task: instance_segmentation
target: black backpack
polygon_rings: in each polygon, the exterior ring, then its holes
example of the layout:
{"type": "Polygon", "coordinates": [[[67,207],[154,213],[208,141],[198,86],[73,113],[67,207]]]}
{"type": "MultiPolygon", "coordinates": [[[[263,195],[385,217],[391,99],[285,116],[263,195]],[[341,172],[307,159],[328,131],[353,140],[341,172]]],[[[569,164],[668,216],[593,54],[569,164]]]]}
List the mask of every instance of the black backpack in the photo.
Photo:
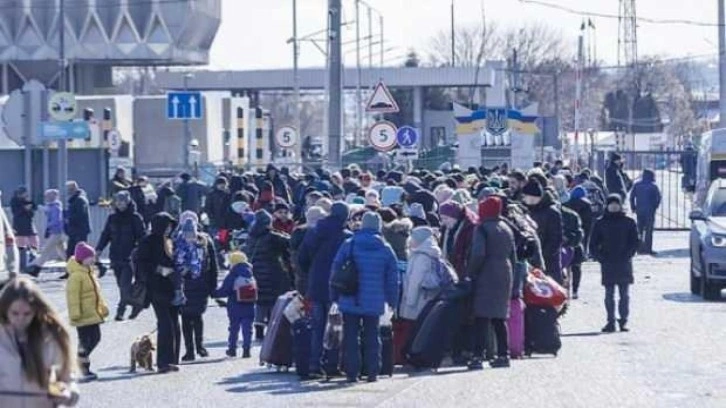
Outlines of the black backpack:
{"type": "Polygon", "coordinates": [[[144,308],[148,307],[149,303],[147,295],[147,277],[143,268],[139,268],[138,250],[138,246],[130,253],[130,265],[134,281],[131,288],[131,292],[129,296],[129,304],[134,307],[139,308],[144,308]]]}
{"type": "Polygon", "coordinates": [[[330,286],[344,296],[354,296],[358,294],[359,286],[359,272],[353,255],[354,241],[355,240],[351,239],[350,248],[347,258],[339,270],[336,271],[331,275],[330,286]]]}

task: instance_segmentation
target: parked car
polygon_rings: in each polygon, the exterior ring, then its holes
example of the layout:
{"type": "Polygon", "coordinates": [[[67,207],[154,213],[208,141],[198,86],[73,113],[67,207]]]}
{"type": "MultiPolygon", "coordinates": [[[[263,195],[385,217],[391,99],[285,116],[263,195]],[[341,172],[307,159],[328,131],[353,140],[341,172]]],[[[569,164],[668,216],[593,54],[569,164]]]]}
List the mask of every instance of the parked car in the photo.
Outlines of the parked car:
{"type": "Polygon", "coordinates": [[[716,300],[720,298],[722,289],[726,288],[726,179],[718,178],[711,182],[704,201],[700,209],[695,209],[691,212],[690,217],[692,224],[690,232],[690,285],[691,293],[700,295],[707,300],[716,300]]]}

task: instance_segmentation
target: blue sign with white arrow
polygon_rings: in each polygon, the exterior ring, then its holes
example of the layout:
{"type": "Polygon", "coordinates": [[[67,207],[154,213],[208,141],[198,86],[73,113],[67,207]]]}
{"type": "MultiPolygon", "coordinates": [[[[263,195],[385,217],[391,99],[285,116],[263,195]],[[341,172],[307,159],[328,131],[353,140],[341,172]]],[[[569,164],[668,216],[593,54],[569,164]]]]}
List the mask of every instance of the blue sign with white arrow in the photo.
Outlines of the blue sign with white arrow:
{"type": "Polygon", "coordinates": [[[202,98],[200,92],[169,92],[167,95],[167,119],[176,120],[182,120],[189,119],[194,120],[201,119],[202,115],[202,98]]]}
{"type": "Polygon", "coordinates": [[[398,129],[396,137],[399,147],[410,149],[408,148],[414,148],[417,146],[419,138],[419,130],[410,126],[403,126],[398,129]]]}
{"type": "Polygon", "coordinates": [[[88,139],[90,136],[90,131],[89,124],[85,121],[79,120],[81,121],[63,122],[41,122],[39,125],[39,136],[42,141],[54,141],[66,139],[88,139]]]}

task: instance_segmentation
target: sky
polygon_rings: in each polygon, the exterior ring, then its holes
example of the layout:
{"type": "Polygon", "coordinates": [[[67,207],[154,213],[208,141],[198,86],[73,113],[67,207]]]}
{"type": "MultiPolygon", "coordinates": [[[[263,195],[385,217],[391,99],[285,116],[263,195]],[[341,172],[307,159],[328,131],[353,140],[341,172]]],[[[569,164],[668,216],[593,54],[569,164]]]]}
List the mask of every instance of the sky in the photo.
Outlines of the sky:
{"type": "MultiPolygon", "coordinates": [[[[292,0],[222,0],[222,23],[211,52],[210,68],[237,70],[292,68],[292,45],[286,42],[292,35],[292,0]]],[[[681,19],[714,24],[707,27],[681,24],[653,24],[640,20],[638,26],[639,55],[658,55],[666,57],[698,56],[717,53],[717,0],[637,0],[636,10],[639,17],[662,20],[681,19]]],[[[410,48],[425,56],[434,36],[443,30],[450,30],[450,14],[451,0],[364,0],[383,15],[387,65],[399,65],[410,48]]],[[[483,4],[487,20],[496,21],[501,27],[516,27],[524,24],[545,23],[560,31],[572,47],[574,53],[583,17],[519,0],[454,0],[456,7],[455,18],[456,26],[481,25],[483,4]]],[[[591,17],[597,29],[596,41],[598,58],[612,64],[617,62],[618,19],[591,17]]],[[[327,0],[298,0],[298,34],[302,36],[326,28],[327,0]]],[[[580,11],[618,15],[618,0],[542,0],[543,2],[571,8],[580,11]]],[[[324,66],[324,55],[308,42],[303,42],[301,46],[300,67],[324,66]]],[[[343,0],[343,19],[353,21],[355,17],[354,0],[343,0]]],[[[354,63],[356,54],[352,45],[344,48],[346,63],[354,63]]],[[[355,40],[355,26],[351,24],[344,30],[343,41],[355,40]]],[[[366,11],[362,17],[361,35],[366,37],[368,28],[366,11]]],[[[374,36],[379,34],[378,16],[374,13],[374,36]]],[[[368,54],[366,49],[363,53],[364,63],[368,54]]]]}

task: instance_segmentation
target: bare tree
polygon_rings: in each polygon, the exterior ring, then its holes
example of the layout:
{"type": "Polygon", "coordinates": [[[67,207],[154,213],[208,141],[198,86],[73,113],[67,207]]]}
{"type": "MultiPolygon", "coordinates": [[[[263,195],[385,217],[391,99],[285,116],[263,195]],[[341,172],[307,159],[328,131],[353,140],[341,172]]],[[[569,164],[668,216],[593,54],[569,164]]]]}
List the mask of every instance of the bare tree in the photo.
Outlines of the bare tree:
{"type": "MultiPolygon", "coordinates": [[[[467,67],[473,67],[485,60],[493,58],[499,54],[501,37],[498,33],[498,24],[491,22],[487,22],[485,27],[478,25],[461,27],[455,31],[455,48],[456,66],[467,67]]],[[[452,66],[451,37],[451,32],[443,30],[431,39],[428,54],[428,60],[430,65],[435,66],[452,66]]]]}

